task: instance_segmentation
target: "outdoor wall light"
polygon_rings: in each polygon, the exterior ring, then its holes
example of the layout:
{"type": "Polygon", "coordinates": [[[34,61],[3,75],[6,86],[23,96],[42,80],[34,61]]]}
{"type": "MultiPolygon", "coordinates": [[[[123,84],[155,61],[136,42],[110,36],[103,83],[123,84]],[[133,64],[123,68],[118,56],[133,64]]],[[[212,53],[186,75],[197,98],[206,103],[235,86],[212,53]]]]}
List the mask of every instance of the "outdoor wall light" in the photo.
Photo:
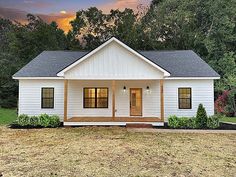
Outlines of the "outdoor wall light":
{"type": "Polygon", "coordinates": [[[126,86],[124,86],[123,89],[124,93],[126,90],[126,86]]]}
{"type": "Polygon", "coordinates": [[[146,90],[149,94],[150,90],[150,89],[148,85],[146,88],[146,90]]]}

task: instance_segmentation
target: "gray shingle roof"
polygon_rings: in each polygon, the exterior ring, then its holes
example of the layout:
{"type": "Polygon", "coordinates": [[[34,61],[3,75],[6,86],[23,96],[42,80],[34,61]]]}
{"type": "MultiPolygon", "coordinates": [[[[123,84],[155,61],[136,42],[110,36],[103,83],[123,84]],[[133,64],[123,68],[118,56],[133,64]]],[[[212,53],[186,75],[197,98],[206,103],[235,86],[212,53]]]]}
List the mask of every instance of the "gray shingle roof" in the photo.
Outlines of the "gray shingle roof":
{"type": "MultiPolygon", "coordinates": [[[[168,71],[171,75],[171,77],[219,77],[219,75],[204,61],[200,58],[197,54],[190,50],[180,50],[176,51],[139,51],[140,55],[141,54],[159,66],[168,71]]],[[[88,53],[89,52],[73,51],[44,51],[35,58],[16,73],[12,77],[56,77],[58,72],[62,70],[88,53]]]]}

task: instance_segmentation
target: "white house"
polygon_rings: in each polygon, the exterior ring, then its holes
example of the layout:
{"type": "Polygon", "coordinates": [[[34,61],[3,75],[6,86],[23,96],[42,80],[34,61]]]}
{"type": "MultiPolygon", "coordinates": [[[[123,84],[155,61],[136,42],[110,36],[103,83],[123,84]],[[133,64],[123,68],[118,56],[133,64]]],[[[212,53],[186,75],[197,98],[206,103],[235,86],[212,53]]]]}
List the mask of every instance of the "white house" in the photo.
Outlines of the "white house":
{"type": "Polygon", "coordinates": [[[159,126],[163,125],[168,116],[173,115],[190,117],[195,115],[199,104],[202,103],[206,109],[208,115],[214,114],[214,79],[219,79],[219,75],[206,63],[196,54],[192,50],[170,51],[136,51],[126,45],[117,39],[113,37],[97,48],[89,52],[61,51],[44,51],[25,66],[12,77],[19,80],[19,114],[38,115],[43,113],[59,115],[64,123],[64,125],[125,125],[128,123],[144,123],[159,126]]]}

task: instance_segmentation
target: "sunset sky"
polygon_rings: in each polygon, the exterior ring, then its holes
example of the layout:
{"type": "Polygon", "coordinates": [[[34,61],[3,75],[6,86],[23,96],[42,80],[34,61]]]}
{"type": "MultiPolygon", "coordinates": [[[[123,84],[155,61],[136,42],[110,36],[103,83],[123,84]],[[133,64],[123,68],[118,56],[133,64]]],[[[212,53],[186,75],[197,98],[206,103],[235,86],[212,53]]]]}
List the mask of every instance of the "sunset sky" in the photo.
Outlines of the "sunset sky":
{"type": "Polygon", "coordinates": [[[140,3],[145,6],[149,5],[151,0],[0,0],[0,17],[18,21],[22,23],[26,23],[26,14],[31,13],[39,16],[47,22],[55,21],[58,23],[59,27],[66,31],[71,28],[70,27],[69,21],[73,20],[75,16],[76,11],[78,11],[82,9],[86,9],[90,7],[96,7],[102,10],[107,13],[112,9],[118,9],[122,10],[125,8],[131,8],[137,11],[137,7],[140,3]]]}

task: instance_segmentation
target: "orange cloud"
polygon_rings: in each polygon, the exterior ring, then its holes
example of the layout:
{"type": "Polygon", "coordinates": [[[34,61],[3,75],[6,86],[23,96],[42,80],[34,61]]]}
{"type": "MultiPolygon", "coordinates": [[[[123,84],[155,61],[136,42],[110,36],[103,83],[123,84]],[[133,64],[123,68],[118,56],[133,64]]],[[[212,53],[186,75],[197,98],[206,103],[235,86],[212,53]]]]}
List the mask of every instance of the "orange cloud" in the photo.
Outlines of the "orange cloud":
{"type": "Polygon", "coordinates": [[[55,14],[43,15],[39,15],[39,17],[43,19],[45,22],[49,23],[53,21],[57,22],[59,28],[63,29],[66,33],[71,29],[70,21],[71,21],[75,18],[75,14],[73,13],[67,13],[65,14],[55,14]]]}
{"type": "MultiPolygon", "coordinates": [[[[58,24],[59,28],[63,29],[66,33],[71,29],[71,27],[69,22],[73,20],[75,17],[75,13],[74,13],[70,12],[72,13],[60,14],[51,14],[47,15],[43,14],[33,14],[37,16],[38,16],[44,20],[45,22],[50,23],[55,20],[58,24]]],[[[27,22],[27,14],[29,14],[25,11],[20,10],[18,9],[6,8],[0,7],[0,17],[12,20],[13,21],[17,21],[23,24],[26,24],[27,22]]]]}
{"type": "Polygon", "coordinates": [[[73,13],[69,14],[67,12],[67,14],[62,16],[56,20],[55,20],[58,24],[59,28],[63,29],[66,33],[71,29],[70,20],[71,22],[74,18],[75,20],[75,13],[71,14],[73,13]]]}
{"type": "Polygon", "coordinates": [[[111,9],[115,9],[124,10],[126,8],[130,8],[134,10],[135,11],[139,10],[138,9],[138,6],[141,5],[149,5],[151,1],[152,0],[117,0],[114,2],[108,3],[98,7],[100,9],[105,13],[109,13],[111,9]]]}
{"type": "MultiPolygon", "coordinates": [[[[63,29],[66,33],[71,29],[70,21],[71,21],[75,18],[76,14],[76,12],[67,12],[64,10],[62,10],[56,14],[33,14],[38,16],[44,20],[45,22],[50,23],[53,21],[56,21],[59,27],[59,28],[63,29]]],[[[111,9],[116,9],[123,10],[126,8],[131,8],[135,11],[137,11],[137,7],[141,4],[145,6],[149,5],[151,1],[152,0],[118,0],[98,6],[98,9],[100,9],[105,13],[109,13],[111,9]]],[[[17,21],[24,24],[28,22],[27,21],[26,15],[29,13],[28,12],[17,9],[0,7],[0,17],[9,19],[13,21],[17,21]]],[[[53,5],[50,3],[38,3],[31,0],[24,0],[24,5],[27,6],[42,8],[53,5]]]]}

